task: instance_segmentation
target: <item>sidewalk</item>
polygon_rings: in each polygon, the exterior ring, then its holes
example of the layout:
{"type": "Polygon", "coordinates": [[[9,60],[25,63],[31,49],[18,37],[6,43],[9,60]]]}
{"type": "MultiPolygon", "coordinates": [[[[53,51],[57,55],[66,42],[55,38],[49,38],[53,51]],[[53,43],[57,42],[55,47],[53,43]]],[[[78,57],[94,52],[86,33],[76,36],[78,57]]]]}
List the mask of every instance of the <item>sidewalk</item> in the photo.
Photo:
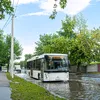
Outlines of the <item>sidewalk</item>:
{"type": "Polygon", "coordinates": [[[9,82],[7,78],[6,79],[6,74],[4,72],[0,72],[0,100],[11,100],[10,95],[11,97],[11,91],[9,86],[9,82]]]}

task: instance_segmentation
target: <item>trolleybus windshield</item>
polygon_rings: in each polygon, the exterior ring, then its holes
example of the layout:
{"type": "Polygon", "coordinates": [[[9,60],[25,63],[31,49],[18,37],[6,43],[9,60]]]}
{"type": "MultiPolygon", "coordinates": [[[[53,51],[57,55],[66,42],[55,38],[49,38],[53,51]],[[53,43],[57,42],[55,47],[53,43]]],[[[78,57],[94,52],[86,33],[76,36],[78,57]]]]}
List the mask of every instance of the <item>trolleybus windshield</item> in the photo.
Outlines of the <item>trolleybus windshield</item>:
{"type": "Polygon", "coordinates": [[[66,57],[62,56],[53,56],[48,58],[50,59],[48,60],[46,66],[47,64],[46,69],[46,70],[51,71],[68,71],[68,62],[66,57]]]}

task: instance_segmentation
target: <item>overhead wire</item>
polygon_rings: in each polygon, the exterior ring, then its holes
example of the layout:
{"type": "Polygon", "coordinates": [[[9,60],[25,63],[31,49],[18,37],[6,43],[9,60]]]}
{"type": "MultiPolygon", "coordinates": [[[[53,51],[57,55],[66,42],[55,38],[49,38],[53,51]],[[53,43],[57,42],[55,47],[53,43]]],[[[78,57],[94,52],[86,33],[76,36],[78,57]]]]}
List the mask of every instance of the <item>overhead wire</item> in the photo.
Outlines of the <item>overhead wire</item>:
{"type": "Polygon", "coordinates": [[[11,19],[10,20],[11,16],[12,15],[10,15],[2,28],[3,31],[5,27],[8,27],[6,26],[10,23],[11,19]]]}
{"type": "MultiPolygon", "coordinates": [[[[2,28],[3,31],[5,27],[7,27],[11,20],[12,19],[10,19],[12,15],[9,15],[9,16],[7,20],[2,28]]],[[[14,11],[14,16],[16,12],[18,7],[19,0],[18,0],[16,4],[16,7],[14,11]]],[[[14,0],[13,1],[12,5],[13,3],[13,8],[14,6],[14,0]]]]}
{"type": "Polygon", "coordinates": [[[18,0],[16,6],[14,14],[15,13],[16,13],[18,6],[19,0],[18,0]]]}

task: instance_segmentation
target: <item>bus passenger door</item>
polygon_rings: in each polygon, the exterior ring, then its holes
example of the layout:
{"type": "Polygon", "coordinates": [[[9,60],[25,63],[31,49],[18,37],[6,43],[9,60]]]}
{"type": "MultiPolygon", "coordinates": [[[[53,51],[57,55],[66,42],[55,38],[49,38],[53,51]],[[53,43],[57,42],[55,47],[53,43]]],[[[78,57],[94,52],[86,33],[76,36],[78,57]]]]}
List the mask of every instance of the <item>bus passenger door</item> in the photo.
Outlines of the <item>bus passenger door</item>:
{"type": "Polygon", "coordinates": [[[43,78],[44,70],[44,59],[42,59],[41,62],[41,81],[43,81],[43,80],[44,76],[43,78]]]}
{"type": "Polygon", "coordinates": [[[31,73],[31,77],[33,77],[33,61],[31,61],[31,68],[30,69],[31,73]]]}

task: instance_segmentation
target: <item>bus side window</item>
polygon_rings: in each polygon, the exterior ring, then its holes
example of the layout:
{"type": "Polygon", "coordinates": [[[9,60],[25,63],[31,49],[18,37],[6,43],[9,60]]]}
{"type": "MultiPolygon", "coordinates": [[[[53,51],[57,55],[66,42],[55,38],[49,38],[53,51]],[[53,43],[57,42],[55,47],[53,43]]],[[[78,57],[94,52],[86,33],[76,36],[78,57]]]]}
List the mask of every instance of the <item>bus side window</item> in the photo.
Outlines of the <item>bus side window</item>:
{"type": "Polygon", "coordinates": [[[40,58],[39,60],[38,58],[36,61],[36,69],[40,70],[41,62],[40,58]]]}
{"type": "Polygon", "coordinates": [[[35,69],[35,61],[33,61],[33,69],[35,69]]]}

